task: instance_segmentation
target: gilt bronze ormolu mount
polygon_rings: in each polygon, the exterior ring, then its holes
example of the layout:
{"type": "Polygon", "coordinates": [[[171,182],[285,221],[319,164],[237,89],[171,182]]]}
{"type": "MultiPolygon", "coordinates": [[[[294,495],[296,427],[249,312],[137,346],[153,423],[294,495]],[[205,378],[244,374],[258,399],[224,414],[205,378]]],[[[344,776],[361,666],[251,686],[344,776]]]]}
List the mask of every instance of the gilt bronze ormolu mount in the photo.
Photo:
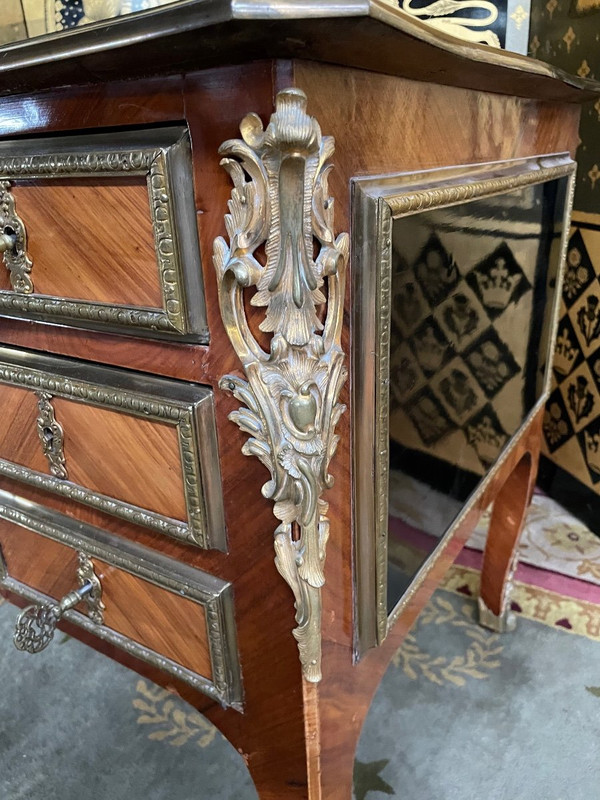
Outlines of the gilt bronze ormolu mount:
{"type": "Polygon", "coordinates": [[[229,416],[250,437],[243,447],[245,455],[256,455],[272,474],[262,493],[274,501],[273,513],[281,521],[275,531],[276,567],[294,591],[297,627],[295,631],[305,680],[317,683],[321,678],[321,588],[325,581],[324,567],[329,525],[323,491],[333,484],[327,470],[338,441],[334,428],[345,408],[337,399],[347,374],[340,342],[349,238],[347,234],[333,235],[333,202],[327,190],[328,160],[335,150],[333,137],[323,137],[317,121],[306,113],[307,97],[297,88],[278,93],[275,112],[265,130],[257,114],[248,114],[240,125],[242,140],[227,140],[220,148],[223,164],[234,184],[225,221],[229,242],[220,237],[215,240],[213,258],[219,281],[220,308],[225,327],[243,367],[247,380],[228,374],[219,383],[245,405],[229,416]],[[250,304],[267,309],[259,330],[272,334],[269,353],[264,350],[253,335],[244,308],[244,289],[257,287],[250,304]],[[327,304],[324,324],[319,320],[318,307],[327,304]],[[264,244],[265,264],[255,253],[264,244]],[[327,281],[327,297],[322,289],[327,281]]]}

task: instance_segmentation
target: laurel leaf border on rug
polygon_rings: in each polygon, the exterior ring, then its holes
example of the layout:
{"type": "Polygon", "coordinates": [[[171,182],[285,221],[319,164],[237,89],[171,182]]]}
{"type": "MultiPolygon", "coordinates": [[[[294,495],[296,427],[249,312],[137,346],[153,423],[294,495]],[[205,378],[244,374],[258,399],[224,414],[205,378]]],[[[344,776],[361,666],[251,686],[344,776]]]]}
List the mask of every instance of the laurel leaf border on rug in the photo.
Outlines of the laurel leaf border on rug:
{"type": "Polygon", "coordinates": [[[464,687],[469,679],[483,680],[489,677],[491,671],[500,667],[501,663],[499,657],[503,649],[499,635],[480,627],[475,618],[475,608],[473,602],[464,602],[458,610],[444,598],[436,595],[432,598],[419,617],[417,624],[418,628],[428,625],[449,625],[456,628],[462,628],[466,637],[470,640],[463,655],[454,655],[450,656],[434,655],[420,648],[417,643],[417,630],[409,634],[393,658],[394,665],[402,670],[412,681],[422,677],[438,685],[451,684],[457,687],[464,687]]]}

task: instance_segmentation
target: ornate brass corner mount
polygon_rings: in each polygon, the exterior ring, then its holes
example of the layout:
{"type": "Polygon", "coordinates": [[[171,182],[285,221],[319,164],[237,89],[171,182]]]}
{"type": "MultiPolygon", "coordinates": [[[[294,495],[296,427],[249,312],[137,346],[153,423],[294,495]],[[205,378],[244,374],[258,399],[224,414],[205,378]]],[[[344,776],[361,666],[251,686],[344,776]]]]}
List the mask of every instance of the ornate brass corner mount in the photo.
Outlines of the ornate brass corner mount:
{"type": "Polygon", "coordinates": [[[321,678],[321,588],[325,583],[324,564],[329,525],[323,491],[333,484],[327,469],[337,446],[336,425],[345,408],[337,399],[347,375],[341,341],[345,280],[349,251],[349,234],[333,235],[333,201],[327,193],[328,161],[334,151],[334,138],[322,136],[317,121],[306,114],[307,98],[299,89],[286,89],[277,95],[276,108],[265,130],[257,114],[248,114],[240,125],[242,140],[227,140],[218,151],[225,156],[221,162],[234,183],[225,220],[229,243],[222,236],[215,240],[213,258],[218,277],[221,314],[230,339],[243,366],[247,381],[230,375],[220,379],[221,388],[234,394],[244,405],[229,416],[250,437],[243,447],[243,454],[257,456],[272,475],[261,491],[274,502],[274,515],[281,521],[275,531],[276,567],[294,592],[297,624],[295,631],[305,680],[317,683],[321,678]],[[267,353],[254,337],[244,306],[244,289],[255,286],[250,305],[267,308],[259,330],[272,335],[267,353]],[[324,323],[316,312],[323,304],[327,306],[324,323]],[[256,252],[264,244],[265,264],[256,252]]]}
{"type": "Polygon", "coordinates": [[[63,427],[56,421],[52,400],[52,395],[44,392],[37,392],[39,414],[37,420],[38,435],[52,475],[65,481],[68,477],[63,447],[64,439],[63,427]]]}
{"type": "Polygon", "coordinates": [[[20,294],[31,294],[35,290],[31,277],[32,263],[27,254],[27,240],[25,227],[23,222],[16,212],[15,205],[15,199],[10,190],[12,185],[6,180],[0,180],[0,251],[3,255],[4,262],[9,273],[12,290],[20,294]]]}

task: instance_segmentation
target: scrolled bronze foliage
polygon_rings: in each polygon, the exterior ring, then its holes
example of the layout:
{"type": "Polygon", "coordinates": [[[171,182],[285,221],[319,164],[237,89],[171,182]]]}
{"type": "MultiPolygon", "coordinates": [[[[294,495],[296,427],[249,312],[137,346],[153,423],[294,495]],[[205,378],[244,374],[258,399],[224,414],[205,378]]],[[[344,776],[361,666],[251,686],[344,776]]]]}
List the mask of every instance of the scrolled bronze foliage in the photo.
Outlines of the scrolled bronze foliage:
{"type": "Polygon", "coordinates": [[[274,502],[273,512],[280,522],[275,531],[276,567],[294,592],[297,627],[293,632],[298,642],[304,677],[312,683],[321,680],[321,588],[325,581],[324,564],[329,525],[323,491],[333,485],[328,469],[338,441],[334,429],[345,407],[337,401],[347,373],[340,341],[349,240],[348,234],[333,235],[333,201],[327,192],[328,162],[334,151],[333,137],[323,137],[317,121],[306,114],[307,98],[301,90],[288,89],[277,94],[276,109],[265,130],[257,114],[248,114],[240,124],[242,139],[226,141],[221,147],[222,161],[234,184],[225,221],[229,242],[220,237],[215,240],[213,258],[218,278],[221,314],[230,339],[243,366],[246,380],[228,374],[219,383],[244,405],[229,416],[249,437],[242,452],[257,456],[272,474],[261,491],[274,502]],[[266,308],[259,330],[272,335],[267,353],[255,339],[244,310],[244,290],[256,286],[251,305],[266,308]],[[262,264],[255,252],[264,244],[266,261],[262,264]],[[326,317],[322,323],[318,308],[326,304],[326,317]]]}

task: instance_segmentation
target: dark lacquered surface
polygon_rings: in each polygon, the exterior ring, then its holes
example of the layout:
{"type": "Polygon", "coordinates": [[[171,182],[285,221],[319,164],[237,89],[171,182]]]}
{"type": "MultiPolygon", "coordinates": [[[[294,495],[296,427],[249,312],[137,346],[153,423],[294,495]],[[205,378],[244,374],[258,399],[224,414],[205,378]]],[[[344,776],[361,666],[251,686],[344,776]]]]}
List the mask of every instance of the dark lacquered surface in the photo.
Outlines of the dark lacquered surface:
{"type": "Polygon", "coordinates": [[[443,209],[437,209],[393,220],[392,326],[390,360],[390,453],[388,609],[392,609],[468,499],[543,393],[567,179],[562,179],[443,209]]]}

